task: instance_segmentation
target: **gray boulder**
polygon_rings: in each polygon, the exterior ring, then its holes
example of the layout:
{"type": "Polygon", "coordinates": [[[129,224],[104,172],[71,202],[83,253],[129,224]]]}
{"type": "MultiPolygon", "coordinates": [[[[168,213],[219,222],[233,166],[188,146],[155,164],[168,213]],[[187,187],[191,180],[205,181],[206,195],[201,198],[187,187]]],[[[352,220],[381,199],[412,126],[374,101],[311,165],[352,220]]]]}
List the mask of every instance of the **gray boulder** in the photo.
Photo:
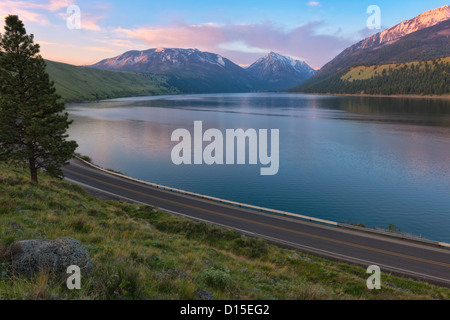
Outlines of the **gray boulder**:
{"type": "Polygon", "coordinates": [[[4,253],[4,257],[10,261],[10,269],[13,274],[18,275],[29,275],[43,271],[46,271],[53,274],[67,275],[67,268],[72,265],[78,266],[81,270],[81,274],[89,273],[92,269],[93,265],[88,252],[80,242],[71,238],[61,238],[53,240],[42,239],[36,240],[27,240],[15,242],[8,247],[4,253]]]}
{"type": "Polygon", "coordinates": [[[292,256],[290,256],[288,257],[292,260],[302,260],[308,262],[312,262],[312,260],[310,258],[306,257],[304,257],[296,253],[292,256]]]}

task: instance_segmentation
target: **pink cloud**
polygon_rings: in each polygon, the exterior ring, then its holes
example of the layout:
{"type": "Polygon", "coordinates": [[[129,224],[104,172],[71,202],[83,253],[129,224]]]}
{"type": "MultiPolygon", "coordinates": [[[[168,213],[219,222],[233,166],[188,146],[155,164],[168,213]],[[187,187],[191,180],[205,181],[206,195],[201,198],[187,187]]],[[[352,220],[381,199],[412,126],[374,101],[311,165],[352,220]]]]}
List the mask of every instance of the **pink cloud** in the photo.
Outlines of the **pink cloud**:
{"type": "Polygon", "coordinates": [[[49,0],[49,3],[45,5],[44,4],[44,8],[52,12],[57,11],[64,9],[65,9],[71,5],[75,4],[76,1],[74,0],[49,0]]]}
{"type": "MultiPolygon", "coordinates": [[[[81,29],[85,30],[94,31],[102,31],[103,29],[98,22],[104,18],[103,16],[93,16],[86,12],[81,12],[81,29]]],[[[68,18],[71,14],[64,13],[59,16],[64,19],[64,20],[68,18]]]]}
{"type": "Polygon", "coordinates": [[[301,57],[314,67],[320,67],[333,58],[340,52],[351,44],[352,40],[335,35],[316,34],[316,30],[324,24],[322,22],[310,23],[291,29],[280,28],[269,22],[257,24],[221,25],[211,23],[198,25],[192,25],[180,23],[176,26],[150,26],[131,29],[118,28],[113,31],[116,36],[144,43],[150,48],[163,47],[197,48],[221,54],[237,63],[244,64],[251,63],[261,56],[263,52],[275,51],[296,57],[301,57]]]}
{"type": "Polygon", "coordinates": [[[82,29],[93,31],[101,31],[102,29],[98,23],[98,21],[103,17],[83,17],[81,24],[82,29]]]}
{"type": "MultiPolygon", "coordinates": [[[[38,3],[31,1],[19,1],[3,0],[0,3],[0,17],[3,21],[8,14],[14,14],[19,15],[20,19],[26,22],[33,22],[42,25],[47,25],[51,24],[47,15],[49,13],[54,14],[61,19],[67,19],[72,13],[67,13],[66,9],[77,2],[74,0],[50,0],[46,3],[38,3]]],[[[93,31],[98,31],[102,30],[98,23],[104,16],[94,16],[86,12],[82,11],[82,29],[93,31]]]]}
{"type": "Polygon", "coordinates": [[[106,47],[98,46],[85,46],[84,48],[88,50],[100,52],[106,52],[108,53],[115,52],[114,50],[106,47]]]}
{"type": "Polygon", "coordinates": [[[39,13],[33,11],[28,9],[24,2],[18,1],[20,2],[10,1],[6,0],[6,1],[2,0],[0,3],[0,25],[3,29],[4,24],[4,20],[6,16],[10,14],[14,14],[19,15],[20,18],[25,21],[36,22],[42,25],[48,24],[48,19],[43,14],[39,13]]]}
{"type": "MultiPolygon", "coordinates": [[[[88,57],[88,53],[95,54],[106,53],[119,54],[126,50],[166,47],[195,48],[206,51],[218,53],[238,64],[248,65],[270,51],[274,51],[295,57],[300,57],[307,61],[312,67],[321,67],[354,42],[354,39],[348,39],[341,36],[337,33],[332,35],[318,34],[317,31],[324,26],[323,22],[310,23],[293,28],[281,27],[270,22],[250,24],[227,24],[205,23],[196,25],[187,23],[183,21],[175,21],[168,25],[152,25],[138,26],[134,28],[114,27],[103,27],[101,22],[107,14],[108,6],[101,10],[81,10],[81,29],[91,32],[74,32],[70,41],[79,43],[79,54],[88,57]],[[101,15],[94,14],[101,11],[101,15]]],[[[50,0],[39,4],[37,0],[25,1],[0,0],[0,28],[4,20],[4,16],[8,14],[18,14],[25,23],[30,22],[51,27],[58,23],[60,28],[58,33],[52,32],[46,40],[54,42],[53,37],[61,38],[61,48],[58,52],[62,57],[68,55],[64,43],[66,42],[63,33],[65,28],[61,28],[61,21],[68,17],[66,9],[69,5],[77,3],[73,0],[50,0]],[[61,20],[56,23],[54,18],[61,20]]],[[[56,52],[56,46],[52,46],[50,52],[56,52]]],[[[89,60],[94,59],[89,56],[89,60]]]]}
{"type": "Polygon", "coordinates": [[[22,21],[26,22],[30,22],[37,23],[41,25],[49,25],[49,20],[45,13],[48,12],[54,12],[58,11],[67,7],[75,2],[75,0],[50,0],[46,3],[38,3],[34,1],[22,1],[2,0],[0,3],[0,20],[1,18],[0,26],[3,27],[5,17],[10,14],[14,14],[19,16],[22,21]]]}
{"type": "Polygon", "coordinates": [[[159,47],[189,47],[193,46],[204,47],[209,47],[216,41],[220,41],[224,40],[223,30],[219,26],[214,24],[192,25],[184,25],[172,26],[168,27],[164,26],[144,27],[131,30],[132,29],[117,28],[113,31],[117,36],[140,41],[152,46],[159,47]]]}

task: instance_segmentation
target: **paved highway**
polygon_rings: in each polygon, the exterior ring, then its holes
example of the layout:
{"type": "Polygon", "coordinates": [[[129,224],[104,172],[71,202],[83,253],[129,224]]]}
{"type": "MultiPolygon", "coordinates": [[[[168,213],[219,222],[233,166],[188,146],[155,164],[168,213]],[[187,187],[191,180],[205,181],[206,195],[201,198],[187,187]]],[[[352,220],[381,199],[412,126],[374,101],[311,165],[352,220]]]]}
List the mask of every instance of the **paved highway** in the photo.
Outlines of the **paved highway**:
{"type": "Polygon", "coordinates": [[[395,238],[387,236],[324,225],[296,219],[262,213],[199,198],[163,190],[104,172],[89,166],[77,160],[72,160],[63,170],[67,181],[72,182],[96,192],[123,199],[158,207],[166,211],[182,215],[191,218],[231,228],[252,235],[292,247],[302,251],[337,260],[354,263],[366,267],[373,265],[378,265],[382,272],[391,272],[443,285],[450,287],[450,249],[395,238]]]}

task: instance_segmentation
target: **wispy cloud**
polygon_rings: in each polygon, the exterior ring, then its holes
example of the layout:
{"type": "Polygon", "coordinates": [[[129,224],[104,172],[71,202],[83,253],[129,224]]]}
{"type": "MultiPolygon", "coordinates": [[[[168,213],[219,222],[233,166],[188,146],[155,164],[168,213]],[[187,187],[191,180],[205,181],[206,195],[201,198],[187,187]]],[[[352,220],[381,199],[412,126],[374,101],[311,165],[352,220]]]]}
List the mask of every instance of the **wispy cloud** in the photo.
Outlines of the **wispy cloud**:
{"type": "MultiPolygon", "coordinates": [[[[24,1],[2,0],[0,3],[0,20],[1,18],[0,26],[3,26],[4,19],[7,15],[12,14],[18,15],[25,23],[31,22],[46,26],[51,25],[51,17],[54,17],[65,20],[72,14],[66,11],[69,6],[76,4],[76,0],[52,0],[42,3],[35,1],[24,1]]],[[[103,29],[100,26],[99,21],[105,17],[98,15],[94,15],[86,11],[81,11],[82,23],[82,29],[93,31],[99,31],[103,29]]]]}
{"type": "Polygon", "coordinates": [[[230,42],[224,43],[219,45],[219,48],[229,51],[235,51],[249,53],[267,53],[271,49],[255,47],[249,45],[243,41],[232,41],[234,42],[230,42]]]}
{"type": "Polygon", "coordinates": [[[1,0],[0,5],[0,28],[3,29],[4,25],[4,21],[6,16],[11,14],[19,16],[21,20],[27,23],[35,23],[42,26],[47,26],[51,24],[48,13],[55,13],[67,7],[75,2],[75,0],[50,0],[44,3],[40,3],[35,1],[21,1],[5,0],[1,0]]]}
{"type": "Polygon", "coordinates": [[[323,26],[323,22],[310,23],[296,28],[290,29],[279,27],[269,22],[257,24],[222,25],[210,23],[199,25],[180,24],[176,26],[147,26],[134,29],[116,28],[114,32],[118,38],[123,38],[144,43],[150,48],[155,47],[195,47],[200,49],[219,53],[239,63],[244,64],[250,63],[263,54],[271,51],[275,51],[293,56],[303,57],[306,61],[314,66],[321,66],[351,44],[351,40],[339,36],[339,33],[332,35],[317,34],[316,30],[323,26]]]}
{"type": "Polygon", "coordinates": [[[49,0],[49,1],[47,4],[41,5],[40,6],[47,10],[54,12],[57,11],[64,9],[65,9],[71,5],[75,4],[77,2],[74,0],[49,0]]]}
{"type": "MultiPolygon", "coordinates": [[[[78,2],[71,0],[23,1],[0,0],[0,28],[6,14],[18,14],[28,27],[30,22],[35,31],[49,30],[48,33],[38,32],[39,38],[53,44],[42,48],[52,58],[58,57],[58,60],[81,63],[104,57],[108,53],[116,55],[129,50],[137,50],[160,47],[193,48],[218,53],[242,65],[250,64],[270,51],[274,51],[296,57],[301,57],[314,67],[320,67],[352,43],[355,39],[348,39],[331,27],[326,34],[319,32],[327,27],[326,22],[311,22],[289,28],[269,21],[241,24],[226,22],[217,23],[209,22],[192,24],[182,20],[173,20],[166,24],[154,24],[130,26],[130,23],[121,25],[119,20],[108,19],[110,12],[115,8],[109,3],[104,2],[81,6],[81,32],[67,30],[64,20],[68,18],[67,7],[78,2]],[[74,50],[68,50],[67,44],[73,44],[74,50]],[[107,21],[116,21],[114,25],[107,26],[107,21]]],[[[320,1],[310,1],[306,3],[313,7],[322,6],[320,1]]]]}
{"type": "MultiPolygon", "coordinates": [[[[100,25],[100,21],[105,18],[103,15],[93,15],[90,13],[85,11],[81,11],[80,19],[81,25],[80,24],[81,29],[85,30],[94,31],[100,31],[104,30],[100,25]]],[[[66,20],[71,17],[72,13],[70,12],[65,11],[58,14],[58,17],[64,20],[66,20]]]]}
{"type": "Polygon", "coordinates": [[[45,26],[49,22],[47,18],[44,14],[36,12],[32,10],[28,7],[24,1],[16,1],[2,0],[0,3],[0,26],[3,27],[5,17],[10,14],[15,14],[20,16],[22,20],[32,22],[38,23],[45,26]]]}
{"type": "Polygon", "coordinates": [[[41,40],[37,42],[38,44],[43,45],[58,45],[58,43],[54,42],[50,42],[41,40]]]}
{"type": "Polygon", "coordinates": [[[99,46],[85,46],[84,48],[88,50],[100,52],[105,52],[110,53],[115,52],[115,50],[110,48],[99,46]]]}
{"type": "Polygon", "coordinates": [[[152,46],[159,47],[187,47],[191,46],[210,47],[217,42],[222,43],[225,39],[224,29],[218,25],[210,23],[205,24],[199,25],[180,24],[173,26],[153,26],[141,27],[134,29],[117,28],[112,31],[118,36],[140,41],[152,46]]]}
{"type": "Polygon", "coordinates": [[[321,3],[317,1],[309,1],[308,4],[308,6],[314,7],[322,5],[321,4],[321,3]]]}

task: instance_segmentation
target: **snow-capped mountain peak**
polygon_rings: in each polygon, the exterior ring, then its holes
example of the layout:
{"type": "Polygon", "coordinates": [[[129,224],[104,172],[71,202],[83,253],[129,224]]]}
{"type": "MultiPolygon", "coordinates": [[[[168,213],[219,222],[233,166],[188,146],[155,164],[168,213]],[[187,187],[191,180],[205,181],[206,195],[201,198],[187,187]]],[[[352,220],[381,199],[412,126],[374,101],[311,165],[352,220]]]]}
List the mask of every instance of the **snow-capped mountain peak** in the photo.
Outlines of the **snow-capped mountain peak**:
{"type": "Polygon", "coordinates": [[[400,38],[412,33],[435,25],[446,20],[450,19],[450,5],[444,5],[446,6],[427,11],[412,19],[404,21],[388,29],[378,33],[362,41],[359,48],[362,49],[393,43],[400,38]]]}
{"type": "Polygon", "coordinates": [[[274,52],[271,52],[265,56],[259,59],[249,67],[247,69],[253,76],[259,80],[268,81],[274,84],[274,85],[279,84],[281,88],[289,88],[289,86],[293,86],[313,76],[315,72],[305,61],[300,60],[274,52]]]}
{"type": "Polygon", "coordinates": [[[270,69],[274,70],[278,68],[283,68],[287,69],[291,68],[296,71],[301,73],[310,70],[308,69],[314,70],[310,67],[309,67],[305,61],[297,59],[274,52],[271,52],[267,55],[259,59],[247,69],[252,69],[264,67],[266,69],[270,69]]]}
{"type": "Polygon", "coordinates": [[[91,67],[110,70],[157,74],[170,76],[171,81],[180,85],[183,91],[204,92],[208,90],[213,92],[234,91],[238,92],[252,90],[286,90],[298,84],[314,75],[315,71],[303,61],[272,52],[260,59],[249,67],[244,69],[218,54],[201,51],[197,49],[161,48],[163,47],[140,51],[130,51],[116,57],[105,59],[91,66],[91,67]]]}
{"type": "Polygon", "coordinates": [[[226,65],[226,59],[219,55],[213,53],[203,52],[196,49],[161,48],[151,49],[143,51],[130,51],[116,57],[106,59],[93,66],[96,67],[117,70],[141,71],[150,72],[156,67],[185,66],[195,63],[214,65],[223,69],[226,65]]]}
{"type": "Polygon", "coordinates": [[[267,56],[260,59],[258,61],[262,61],[266,60],[272,62],[277,61],[275,62],[283,63],[287,65],[290,65],[295,68],[299,65],[305,64],[305,60],[295,59],[289,56],[285,56],[275,52],[270,52],[267,56]]]}

